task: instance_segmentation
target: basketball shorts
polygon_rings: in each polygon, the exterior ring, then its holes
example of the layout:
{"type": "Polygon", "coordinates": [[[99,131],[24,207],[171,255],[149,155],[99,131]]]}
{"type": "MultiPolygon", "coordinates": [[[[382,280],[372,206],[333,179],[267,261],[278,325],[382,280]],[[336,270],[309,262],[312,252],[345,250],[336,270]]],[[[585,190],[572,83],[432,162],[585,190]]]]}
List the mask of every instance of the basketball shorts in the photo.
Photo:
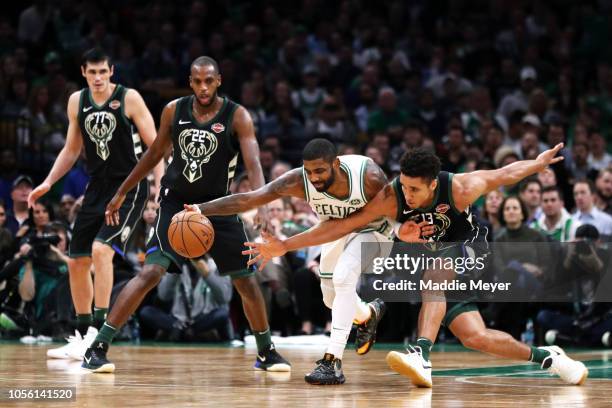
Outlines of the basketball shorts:
{"type": "MultiPolygon", "coordinates": [[[[482,259],[485,267],[488,263],[489,246],[485,243],[479,242],[474,244],[457,244],[431,253],[428,255],[440,258],[453,259],[456,265],[464,265],[464,263],[458,264],[456,260],[463,260],[463,263],[468,258],[476,259],[477,257],[482,259]]],[[[446,313],[441,324],[447,327],[451,324],[454,319],[463,313],[475,311],[479,311],[476,294],[469,290],[450,293],[446,293],[447,298],[446,305],[446,313]]],[[[484,270],[476,268],[466,268],[462,269],[455,267],[455,278],[462,282],[468,282],[472,279],[476,279],[484,270]]]]}
{"type": "Polygon", "coordinates": [[[357,232],[351,233],[337,240],[322,245],[320,266],[319,271],[320,278],[325,279],[332,279],[334,276],[334,271],[339,263],[347,262],[350,260],[355,263],[354,267],[361,273],[367,269],[375,257],[381,256],[382,250],[381,246],[376,244],[393,242],[389,238],[380,233],[372,231],[366,232],[357,232]],[[362,254],[363,249],[368,252],[362,254]],[[367,245],[362,245],[362,243],[367,243],[367,245]]]}
{"type": "MultiPolygon", "coordinates": [[[[229,276],[233,279],[251,276],[255,273],[255,268],[246,266],[250,257],[241,253],[245,248],[243,244],[247,239],[242,222],[237,215],[230,216],[212,216],[208,217],[213,226],[215,234],[214,242],[209,252],[208,252],[215,262],[221,275],[229,276]]],[[[169,242],[167,232],[173,216],[184,209],[185,201],[174,192],[166,188],[162,188],[157,216],[155,221],[155,225],[148,240],[145,264],[156,264],[173,273],[180,273],[181,265],[189,260],[175,253],[169,242]]]]}
{"type": "Polygon", "coordinates": [[[113,197],[123,180],[117,180],[91,181],[87,187],[81,209],[76,218],[72,233],[72,239],[69,246],[69,254],[70,258],[90,257],[92,252],[92,245],[95,240],[111,246],[116,252],[124,256],[127,244],[144,210],[149,193],[149,185],[146,179],[139,182],[137,186],[129,192],[119,210],[120,222],[117,226],[107,225],[105,221],[105,210],[108,203],[113,197]]]}

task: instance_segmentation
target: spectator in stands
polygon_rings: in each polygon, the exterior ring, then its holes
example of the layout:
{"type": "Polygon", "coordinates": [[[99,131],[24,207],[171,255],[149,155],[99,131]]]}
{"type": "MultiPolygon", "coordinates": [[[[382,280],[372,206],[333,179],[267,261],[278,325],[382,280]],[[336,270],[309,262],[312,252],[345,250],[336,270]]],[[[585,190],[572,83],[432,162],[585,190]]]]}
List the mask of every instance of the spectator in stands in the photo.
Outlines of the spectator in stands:
{"type": "Polygon", "coordinates": [[[596,189],[595,202],[596,207],[608,214],[612,216],[612,167],[607,167],[599,172],[595,182],[596,189]]]}
{"type": "Polygon", "coordinates": [[[230,278],[226,276],[219,276],[217,268],[212,259],[208,257],[194,260],[183,266],[180,274],[166,274],[158,285],[157,292],[159,298],[163,301],[172,303],[171,312],[167,313],[155,306],[148,305],[143,307],[139,313],[143,324],[159,331],[171,341],[188,340],[186,341],[200,340],[225,341],[231,338],[229,322],[229,310],[228,306],[232,295],[232,287],[230,278]]]}
{"type": "Polygon", "coordinates": [[[612,160],[612,156],[606,150],[606,141],[601,131],[597,129],[591,129],[589,132],[589,137],[590,153],[588,158],[588,162],[590,167],[596,170],[602,170],[606,168],[611,164],[612,160]]]}
{"type": "Polygon", "coordinates": [[[17,234],[18,231],[24,223],[29,218],[29,214],[27,202],[28,195],[32,191],[33,183],[29,176],[19,175],[13,182],[11,194],[11,198],[13,203],[12,208],[7,214],[6,226],[13,234],[17,234]]]}
{"type": "Polygon", "coordinates": [[[612,236],[612,217],[599,209],[594,204],[594,200],[595,188],[593,184],[590,180],[579,180],[574,185],[573,193],[576,206],[576,211],[571,217],[582,224],[588,224],[595,225],[599,231],[601,235],[612,236]]]}
{"type": "Polygon", "coordinates": [[[20,254],[25,258],[25,263],[19,273],[19,293],[24,302],[32,302],[33,308],[29,321],[35,332],[50,332],[53,322],[48,319],[55,311],[56,302],[51,294],[61,281],[67,279],[67,264],[70,260],[66,254],[67,246],[67,235],[62,223],[55,223],[43,229],[46,234],[31,238],[21,247],[20,254]]]}
{"type": "Polygon", "coordinates": [[[394,89],[390,87],[382,87],[378,93],[378,97],[377,108],[369,114],[368,123],[368,132],[385,132],[389,134],[392,140],[399,141],[402,135],[402,130],[408,121],[408,113],[398,106],[396,93],[394,89]]]}
{"type": "MultiPolygon", "coordinates": [[[[493,240],[499,244],[496,248],[496,252],[493,258],[494,270],[500,281],[512,283],[512,287],[530,294],[536,299],[543,282],[547,277],[546,266],[550,264],[550,253],[546,245],[547,239],[539,232],[528,227],[525,222],[527,218],[528,210],[524,203],[516,196],[507,196],[500,206],[499,216],[502,227],[493,240]]],[[[522,332],[529,309],[528,305],[511,303],[495,308],[500,314],[500,325],[509,332],[517,336],[522,332]]]]}
{"type": "Polygon", "coordinates": [[[597,172],[594,168],[592,168],[588,160],[589,154],[589,148],[587,142],[575,142],[572,148],[573,166],[571,170],[574,180],[593,179],[597,172]]]}
{"type": "Polygon", "coordinates": [[[530,177],[520,182],[519,187],[519,198],[524,203],[527,208],[528,212],[524,221],[528,225],[532,222],[540,217],[542,213],[541,203],[542,195],[542,185],[538,178],[534,177],[530,177]]]}
{"type": "Polygon", "coordinates": [[[502,190],[493,190],[486,194],[483,209],[480,218],[485,225],[489,228],[488,237],[489,240],[493,240],[495,236],[501,227],[501,224],[499,216],[499,210],[504,197],[502,190]]]}
{"type": "Polygon", "coordinates": [[[565,342],[578,346],[600,346],[611,347],[610,337],[612,330],[612,312],[609,303],[596,303],[596,292],[603,273],[609,265],[607,256],[602,247],[598,230],[593,225],[587,224],[579,227],[576,232],[577,243],[569,246],[563,263],[565,272],[559,279],[559,283],[568,288],[568,303],[552,304],[538,313],[537,322],[546,332],[545,339],[550,344],[565,342]]]}
{"type": "Polygon", "coordinates": [[[542,189],[542,214],[533,221],[530,226],[546,235],[552,240],[559,242],[570,242],[574,241],[576,231],[580,223],[571,217],[568,211],[565,209],[563,195],[560,189],[556,186],[547,186],[542,189]]]}

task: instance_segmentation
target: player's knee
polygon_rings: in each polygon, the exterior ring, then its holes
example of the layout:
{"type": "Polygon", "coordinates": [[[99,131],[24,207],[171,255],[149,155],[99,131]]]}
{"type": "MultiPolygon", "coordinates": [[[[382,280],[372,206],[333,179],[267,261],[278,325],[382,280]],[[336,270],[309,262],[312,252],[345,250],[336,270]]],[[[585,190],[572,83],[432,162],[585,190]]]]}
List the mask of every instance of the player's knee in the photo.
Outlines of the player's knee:
{"type": "Polygon", "coordinates": [[[258,284],[254,276],[245,277],[232,280],[234,286],[239,293],[242,298],[250,299],[256,297],[260,292],[258,284]]]}
{"type": "Polygon", "coordinates": [[[79,274],[85,273],[89,273],[90,268],[91,264],[91,258],[87,257],[80,257],[78,258],[71,258],[68,263],[69,272],[72,274],[74,273],[79,274]]]}
{"type": "Polygon", "coordinates": [[[332,291],[328,292],[323,292],[323,301],[326,307],[327,307],[330,309],[332,308],[334,299],[335,297],[335,293],[332,291]]]}
{"type": "Polygon", "coordinates": [[[482,331],[476,331],[460,339],[463,345],[469,349],[478,350],[486,350],[488,342],[488,337],[485,331],[481,330],[482,331]]]}
{"type": "Polygon", "coordinates": [[[138,279],[140,286],[141,286],[147,289],[154,287],[159,283],[165,272],[165,270],[161,266],[155,265],[145,265],[145,267],[137,274],[136,278],[138,279]]]}
{"type": "Polygon", "coordinates": [[[92,257],[95,258],[112,258],[114,254],[114,250],[108,245],[97,241],[93,243],[92,248],[92,257]]]}

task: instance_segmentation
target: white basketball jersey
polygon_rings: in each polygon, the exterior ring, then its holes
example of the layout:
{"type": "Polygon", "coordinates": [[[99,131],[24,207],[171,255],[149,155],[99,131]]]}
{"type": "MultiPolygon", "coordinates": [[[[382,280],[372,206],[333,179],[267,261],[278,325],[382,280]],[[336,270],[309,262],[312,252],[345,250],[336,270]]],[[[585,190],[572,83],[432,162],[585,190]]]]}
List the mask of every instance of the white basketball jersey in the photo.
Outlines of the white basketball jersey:
{"type": "MultiPolygon", "coordinates": [[[[345,172],[348,176],[349,190],[349,195],[343,199],[335,197],[326,192],[319,192],[308,179],[306,173],[302,167],[306,197],[306,200],[322,222],[331,218],[346,218],[352,213],[360,209],[367,204],[368,201],[365,190],[365,179],[367,163],[372,160],[367,157],[359,155],[344,155],[338,157],[340,161],[340,170],[345,172]]],[[[371,223],[358,232],[377,231],[387,236],[393,231],[386,219],[382,218],[371,223]]]]}

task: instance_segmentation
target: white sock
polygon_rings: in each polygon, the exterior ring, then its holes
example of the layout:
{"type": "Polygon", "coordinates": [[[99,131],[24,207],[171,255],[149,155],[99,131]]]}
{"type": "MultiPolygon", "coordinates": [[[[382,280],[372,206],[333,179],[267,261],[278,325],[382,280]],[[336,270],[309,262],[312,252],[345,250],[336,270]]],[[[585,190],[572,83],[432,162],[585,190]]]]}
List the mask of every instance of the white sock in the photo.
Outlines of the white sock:
{"type": "Polygon", "coordinates": [[[336,287],[336,292],[332,310],[332,326],[330,339],[330,343],[327,349],[327,353],[333,354],[337,359],[342,359],[344,350],[352,327],[353,318],[355,317],[356,307],[358,298],[354,287],[348,287],[344,286],[340,288],[336,287]]]}

